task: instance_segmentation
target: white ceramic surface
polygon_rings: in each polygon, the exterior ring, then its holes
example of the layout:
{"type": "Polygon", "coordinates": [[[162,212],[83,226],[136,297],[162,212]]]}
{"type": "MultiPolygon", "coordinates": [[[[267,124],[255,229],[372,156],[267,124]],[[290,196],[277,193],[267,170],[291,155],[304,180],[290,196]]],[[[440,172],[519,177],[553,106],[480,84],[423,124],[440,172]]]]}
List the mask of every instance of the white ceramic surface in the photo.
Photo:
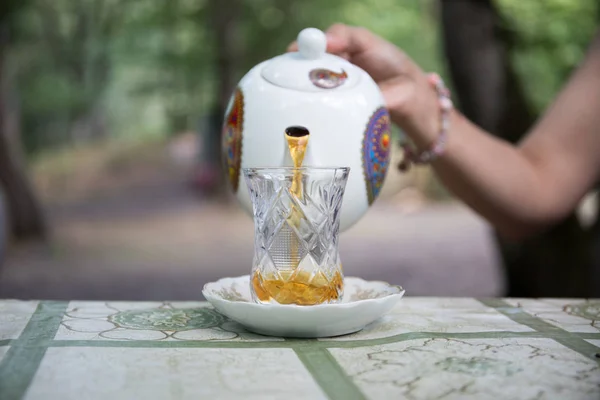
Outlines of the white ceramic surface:
{"type": "MultiPolygon", "coordinates": [[[[390,142],[389,119],[381,92],[371,77],[363,70],[342,58],[323,52],[325,36],[314,28],[302,32],[299,36],[300,52],[288,53],[263,62],[253,68],[242,78],[227,108],[224,127],[224,155],[228,163],[231,184],[242,207],[251,215],[252,207],[240,168],[293,166],[284,135],[285,128],[296,125],[305,126],[311,134],[304,162],[306,167],[350,167],[351,171],[346,188],[341,214],[340,231],[346,230],[364,215],[377,196],[373,194],[371,180],[365,178],[365,150],[380,142],[381,135],[387,135],[386,143],[390,142]],[[343,83],[333,88],[318,87],[309,76],[311,72],[322,68],[336,74],[347,73],[343,83]],[[385,128],[372,129],[376,123],[385,128]]],[[[386,172],[389,161],[388,157],[377,170],[386,172]]],[[[384,153],[389,155],[391,144],[386,144],[384,153]]]]}
{"type": "Polygon", "coordinates": [[[314,338],[338,336],[359,331],[385,314],[401,299],[405,292],[401,287],[378,281],[367,281],[354,277],[345,277],[344,295],[341,303],[312,306],[305,306],[270,304],[258,304],[251,301],[249,275],[232,278],[225,278],[206,284],[203,290],[203,295],[220,313],[241,324],[249,330],[264,335],[283,337],[314,338]]]}
{"type": "MultiPolygon", "coordinates": [[[[326,38],[324,33],[314,28],[307,28],[298,34],[298,52],[286,53],[269,60],[261,70],[261,75],[266,81],[282,88],[292,89],[297,91],[318,92],[330,91],[332,89],[325,89],[314,84],[310,78],[310,72],[315,69],[326,69],[337,74],[346,74],[343,84],[335,88],[340,91],[348,91],[360,82],[364,71],[342,58],[325,52],[326,46],[326,38]]],[[[300,92],[295,95],[302,95],[300,92]]]]}

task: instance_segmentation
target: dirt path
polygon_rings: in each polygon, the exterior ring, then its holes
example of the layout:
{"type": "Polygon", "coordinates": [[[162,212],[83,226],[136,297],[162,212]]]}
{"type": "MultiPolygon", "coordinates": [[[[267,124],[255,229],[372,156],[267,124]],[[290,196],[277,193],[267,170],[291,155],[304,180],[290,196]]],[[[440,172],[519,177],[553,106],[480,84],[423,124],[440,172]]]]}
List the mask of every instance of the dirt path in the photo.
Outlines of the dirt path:
{"type": "MultiPolygon", "coordinates": [[[[12,249],[0,275],[0,297],[63,299],[198,299],[204,283],[222,277],[249,273],[252,251],[252,221],[234,206],[198,202],[193,196],[165,198],[153,208],[131,212],[122,210],[108,216],[106,212],[86,212],[84,216],[68,216],[56,221],[55,235],[50,245],[25,245],[12,249]]],[[[367,217],[341,236],[341,253],[346,274],[387,281],[403,285],[411,295],[486,296],[501,294],[503,283],[487,227],[471,213],[455,205],[432,206],[407,215],[389,204],[372,208],[367,217]]]]}
{"type": "MultiPolygon", "coordinates": [[[[50,244],[25,244],[10,249],[6,264],[0,268],[0,297],[60,299],[131,299],[180,300],[201,298],[201,289],[204,283],[222,277],[249,273],[252,256],[253,235],[252,220],[233,203],[202,200],[187,184],[189,172],[164,164],[164,157],[154,157],[145,150],[146,165],[133,162],[135,179],[128,180],[122,166],[117,170],[119,186],[112,190],[96,190],[85,199],[56,202],[48,208],[54,230],[50,244]]],[[[341,236],[341,253],[346,274],[387,281],[403,285],[410,295],[486,296],[502,294],[504,283],[488,228],[481,220],[463,207],[452,203],[424,204],[408,192],[400,200],[392,194],[406,183],[397,175],[392,175],[386,184],[384,196],[357,225],[341,236]]],[[[117,177],[108,177],[109,182],[117,182],[117,177]]]]}

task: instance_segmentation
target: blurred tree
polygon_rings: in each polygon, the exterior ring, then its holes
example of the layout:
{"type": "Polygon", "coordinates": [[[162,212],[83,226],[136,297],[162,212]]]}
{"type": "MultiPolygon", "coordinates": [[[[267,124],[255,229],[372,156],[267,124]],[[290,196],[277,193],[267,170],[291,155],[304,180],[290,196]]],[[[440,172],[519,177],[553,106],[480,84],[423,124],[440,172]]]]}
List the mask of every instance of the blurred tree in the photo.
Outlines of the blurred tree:
{"type": "Polygon", "coordinates": [[[111,78],[113,62],[111,55],[112,41],[126,16],[129,0],[87,0],[83,1],[57,0],[52,1],[32,0],[30,7],[24,10],[18,24],[18,39],[13,57],[18,65],[17,77],[20,91],[24,100],[23,114],[24,142],[28,150],[32,151],[65,143],[76,143],[105,137],[108,132],[104,110],[104,94],[111,78]]]}
{"type": "Polygon", "coordinates": [[[24,146],[30,154],[79,141],[120,134],[142,135],[144,130],[152,129],[166,133],[174,133],[197,128],[198,120],[214,113],[223,104],[227,87],[238,81],[247,70],[258,63],[281,53],[302,28],[312,26],[324,29],[336,21],[364,25],[404,47],[429,69],[440,64],[435,50],[436,24],[427,9],[434,0],[413,0],[405,2],[390,0],[367,0],[360,2],[345,0],[222,0],[84,0],[76,2],[68,0],[32,0],[21,17],[12,56],[18,68],[18,88],[23,101],[24,146]],[[222,70],[225,53],[235,54],[233,68],[222,70]],[[149,117],[143,116],[151,105],[156,112],[149,117]],[[237,21],[231,32],[223,27],[232,24],[228,20],[237,21]],[[216,38],[228,40],[224,49],[216,38]],[[230,83],[221,83],[226,76],[230,83]],[[417,44],[414,35],[421,37],[417,44]]]}
{"type": "Polygon", "coordinates": [[[506,30],[514,32],[515,40],[510,42],[510,58],[514,68],[520,77],[528,99],[532,108],[539,113],[547,107],[566,80],[574,67],[576,67],[586,52],[590,39],[598,23],[597,15],[600,9],[600,3],[596,0],[546,0],[542,2],[514,0],[495,0],[497,11],[506,30]]]}
{"type": "MultiPolygon", "coordinates": [[[[0,184],[6,196],[9,226],[13,236],[20,239],[24,238],[43,237],[46,231],[43,215],[27,177],[21,146],[19,119],[14,89],[10,84],[12,81],[9,76],[7,55],[10,45],[11,31],[16,13],[24,4],[16,1],[12,1],[3,4],[0,10],[0,184]]],[[[0,248],[5,244],[0,243],[0,248]]]]}
{"type": "Polygon", "coordinates": [[[112,37],[120,26],[125,10],[121,9],[124,2],[116,0],[90,0],[74,2],[55,0],[51,2],[39,1],[36,8],[41,26],[42,43],[55,69],[67,83],[72,103],[67,111],[69,139],[74,143],[105,137],[107,132],[102,104],[103,94],[107,86],[111,71],[110,46],[112,37]]]}
{"type": "Polygon", "coordinates": [[[505,139],[514,142],[531,126],[535,118],[519,80],[510,61],[510,46],[515,40],[514,35],[505,29],[496,10],[490,0],[474,1],[476,0],[454,2],[443,0],[441,9],[442,33],[445,55],[463,112],[485,129],[491,132],[496,132],[505,139]]]}
{"type": "Polygon", "coordinates": [[[232,93],[237,83],[238,77],[236,71],[242,57],[241,51],[244,44],[241,42],[240,27],[240,22],[242,3],[238,0],[210,0],[210,24],[214,37],[216,78],[219,83],[217,91],[216,101],[218,105],[220,115],[224,115],[226,106],[232,93]]]}
{"type": "Polygon", "coordinates": [[[241,25],[242,2],[238,0],[210,0],[209,7],[209,19],[208,24],[212,34],[214,53],[215,78],[218,83],[215,89],[215,101],[209,112],[209,123],[203,133],[204,152],[203,163],[201,167],[199,181],[203,188],[213,193],[218,193],[225,189],[224,168],[221,162],[221,129],[227,105],[239,78],[238,73],[243,57],[242,53],[244,45],[241,39],[240,31],[241,25]]]}
{"type": "Polygon", "coordinates": [[[212,56],[214,47],[209,34],[211,30],[207,27],[211,22],[207,1],[195,0],[134,1],[130,19],[124,24],[118,57],[125,64],[134,66],[137,78],[134,82],[131,92],[137,98],[146,98],[154,95],[159,97],[166,117],[168,134],[174,134],[195,128],[197,118],[204,114],[205,105],[211,102],[214,96],[211,92],[214,85],[213,64],[212,56]]]}
{"type": "MultiPolygon", "coordinates": [[[[511,29],[491,0],[469,0],[461,1],[441,0],[441,16],[444,48],[462,111],[470,119],[487,130],[515,144],[534,122],[537,113],[528,100],[513,62],[516,49],[522,49],[525,45],[521,36],[515,29],[511,29]]],[[[532,239],[520,244],[509,243],[498,238],[508,275],[508,296],[574,296],[572,297],[599,295],[600,286],[593,284],[593,277],[600,267],[593,256],[593,240],[592,231],[585,231],[574,213],[562,222],[532,239]]],[[[563,81],[574,64],[562,64],[560,74],[563,81]]]]}

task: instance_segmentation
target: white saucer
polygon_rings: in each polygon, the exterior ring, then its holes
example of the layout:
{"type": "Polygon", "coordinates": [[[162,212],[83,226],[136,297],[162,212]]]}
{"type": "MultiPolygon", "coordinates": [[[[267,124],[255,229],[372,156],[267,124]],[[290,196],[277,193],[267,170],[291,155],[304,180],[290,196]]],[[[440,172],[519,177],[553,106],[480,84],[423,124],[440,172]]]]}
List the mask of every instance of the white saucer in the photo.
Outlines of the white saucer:
{"type": "Polygon", "coordinates": [[[386,313],[401,299],[405,292],[402,287],[378,281],[367,281],[354,277],[345,277],[344,282],[344,294],[341,303],[306,306],[271,304],[260,304],[253,302],[250,294],[249,275],[232,278],[223,278],[205,285],[202,292],[205,297],[220,313],[241,324],[249,330],[263,335],[283,337],[312,338],[337,336],[357,332],[386,313]]]}

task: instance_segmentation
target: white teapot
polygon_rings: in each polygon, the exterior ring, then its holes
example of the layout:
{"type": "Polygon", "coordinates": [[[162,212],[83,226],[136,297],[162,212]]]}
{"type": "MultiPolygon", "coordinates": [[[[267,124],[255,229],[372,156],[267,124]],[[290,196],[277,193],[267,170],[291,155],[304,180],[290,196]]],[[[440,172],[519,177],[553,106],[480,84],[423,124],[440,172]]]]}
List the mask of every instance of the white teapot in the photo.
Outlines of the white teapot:
{"type": "Polygon", "coordinates": [[[378,86],[365,71],[340,57],[326,53],[326,38],[323,32],[313,27],[301,31],[297,39],[299,52],[284,54],[258,64],[242,78],[227,107],[222,135],[223,160],[231,187],[242,206],[251,215],[252,207],[241,169],[249,167],[272,167],[293,166],[284,133],[289,126],[303,126],[309,130],[310,136],[303,164],[307,167],[351,167],[341,211],[340,231],[346,230],[362,217],[379,195],[389,166],[391,145],[390,119],[378,86]]]}

